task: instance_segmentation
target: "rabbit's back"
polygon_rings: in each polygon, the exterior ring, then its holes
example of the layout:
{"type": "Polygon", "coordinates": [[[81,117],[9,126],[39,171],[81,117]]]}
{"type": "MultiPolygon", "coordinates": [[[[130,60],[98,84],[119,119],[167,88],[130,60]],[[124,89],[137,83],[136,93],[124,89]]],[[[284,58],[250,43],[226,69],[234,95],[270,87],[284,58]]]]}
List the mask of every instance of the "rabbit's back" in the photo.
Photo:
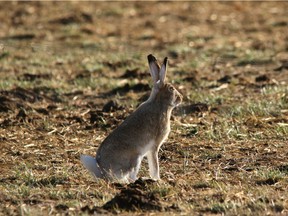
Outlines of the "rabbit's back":
{"type": "Polygon", "coordinates": [[[127,149],[132,150],[130,149],[144,148],[150,142],[157,139],[161,133],[169,132],[170,128],[166,128],[166,123],[162,122],[170,119],[161,119],[161,116],[159,116],[159,113],[155,107],[155,104],[151,103],[146,103],[148,104],[143,104],[134,112],[129,116],[110,134],[106,138],[99,147],[98,151],[100,154],[102,150],[109,151],[117,150],[117,152],[127,149]]]}

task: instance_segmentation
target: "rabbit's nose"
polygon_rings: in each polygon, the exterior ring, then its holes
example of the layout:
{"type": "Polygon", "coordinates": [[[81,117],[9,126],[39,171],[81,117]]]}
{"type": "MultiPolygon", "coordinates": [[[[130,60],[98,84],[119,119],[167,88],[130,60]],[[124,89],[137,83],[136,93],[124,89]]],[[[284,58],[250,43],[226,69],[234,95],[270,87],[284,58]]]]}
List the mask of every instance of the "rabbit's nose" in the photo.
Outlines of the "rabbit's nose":
{"type": "Polygon", "coordinates": [[[182,98],[183,98],[181,94],[179,94],[181,93],[177,94],[176,99],[176,104],[178,105],[182,102],[182,98]]]}

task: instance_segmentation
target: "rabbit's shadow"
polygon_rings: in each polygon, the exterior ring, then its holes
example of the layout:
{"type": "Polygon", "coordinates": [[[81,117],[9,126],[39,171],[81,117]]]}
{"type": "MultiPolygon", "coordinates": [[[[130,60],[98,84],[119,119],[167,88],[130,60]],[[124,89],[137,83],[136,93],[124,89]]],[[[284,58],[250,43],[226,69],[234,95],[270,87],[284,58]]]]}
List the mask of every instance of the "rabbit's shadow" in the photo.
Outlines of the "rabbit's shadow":
{"type": "Polygon", "coordinates": [[[157,192],[153,193],[151,189],[157,187],[158,182],[151,179],[147,179],[139,178],[133,183],[126,185],[118,183],[115,183],[112,185],[121,191],[117,195],[101,207],[96,207],[96,206],[91,209],[87,206],[82,208],[82,211],[88,211],[88,213],[95,213],[93,212],[102,213],[109,212],[116,213],[119,211],[145,211],[143,212],[152,211],[165,211],[169,209],[171,212],[171,207],[163,207],[160,196],[157,192]]]}

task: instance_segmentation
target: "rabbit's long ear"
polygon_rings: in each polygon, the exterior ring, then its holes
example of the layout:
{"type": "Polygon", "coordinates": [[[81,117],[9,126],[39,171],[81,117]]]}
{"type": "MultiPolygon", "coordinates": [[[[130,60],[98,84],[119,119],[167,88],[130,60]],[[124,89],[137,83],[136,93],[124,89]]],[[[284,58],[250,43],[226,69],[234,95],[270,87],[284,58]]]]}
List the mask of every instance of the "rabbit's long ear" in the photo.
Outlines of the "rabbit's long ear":
{"type": "Polygon", "coordinates": [[[151,75],[153,80],[153,83],[156,83],[159,79],[160,67],[156,58],[151,54],[150,53],[147,57],[150,70],[151,75]]]}
{"type": "Polygon", "coordinates": [[[166,75],[167,69],[168,58],[166,57],[165,57],[159,73],[159,79],[161,84],[164,84],[165,82],[166,75]]]}

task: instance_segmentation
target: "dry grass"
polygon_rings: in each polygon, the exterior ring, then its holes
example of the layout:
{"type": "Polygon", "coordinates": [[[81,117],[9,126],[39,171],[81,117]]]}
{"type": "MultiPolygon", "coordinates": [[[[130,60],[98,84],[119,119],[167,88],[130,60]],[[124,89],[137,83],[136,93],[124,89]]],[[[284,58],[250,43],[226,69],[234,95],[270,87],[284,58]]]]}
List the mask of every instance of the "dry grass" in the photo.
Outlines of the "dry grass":
{"type": "MultiPolygon", "coordinates": [[[[1,145],[0,160],[0,215],[51,215],[128,214],[182,214],[205,215],[217,214],[234,215],[286,215],[288,211],[287,193],[288,181],[288,116],[287,23],[286,14],[288,4],[284,2],[254,3],[182,3],[171,2],[165,3],[147,2],[119,3],[91,3],[65,2],[56,3],[44,2],[6,3],[0,4],[6,10],[1,13],[0,40],[0,138],[1,145]],[[167,55],[170,59],[168,79],[175,84],[185,97],[182,106],[175,110],[172,121],[172,132],[160,152],[161,182],[139,179],[135,184],[123,185],[93,180],[80,164],[79,157],[82,153],[93,155],[100,143],[147,95],[150,83],[146,57],[150,52],[162,58],[167,55]]],[[[148,177],[147,162],[144,160],[139,177],[148,177]]]]}

